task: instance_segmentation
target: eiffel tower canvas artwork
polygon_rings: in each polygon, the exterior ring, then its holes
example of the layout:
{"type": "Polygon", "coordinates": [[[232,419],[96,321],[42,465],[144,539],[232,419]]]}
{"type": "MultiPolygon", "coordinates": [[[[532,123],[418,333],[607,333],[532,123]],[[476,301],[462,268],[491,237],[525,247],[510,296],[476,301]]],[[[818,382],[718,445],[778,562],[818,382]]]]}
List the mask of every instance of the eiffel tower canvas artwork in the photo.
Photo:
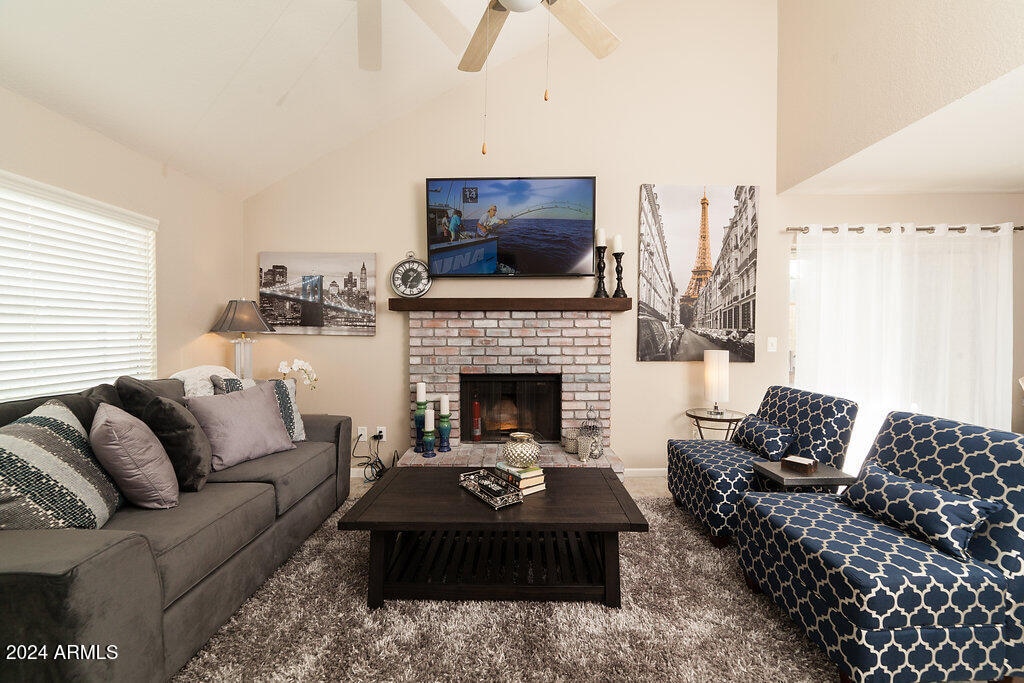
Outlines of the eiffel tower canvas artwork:
{"type": "Polygon", "coordinates": [[[640,192],[640,222],[637,360],[642,361],[700,361],[707,349],[729,350],[731,362],[753,362],[755,354],[757,234],[759,187],[746,185],[728,186],[683,186],[644,184],[640,192]]]}

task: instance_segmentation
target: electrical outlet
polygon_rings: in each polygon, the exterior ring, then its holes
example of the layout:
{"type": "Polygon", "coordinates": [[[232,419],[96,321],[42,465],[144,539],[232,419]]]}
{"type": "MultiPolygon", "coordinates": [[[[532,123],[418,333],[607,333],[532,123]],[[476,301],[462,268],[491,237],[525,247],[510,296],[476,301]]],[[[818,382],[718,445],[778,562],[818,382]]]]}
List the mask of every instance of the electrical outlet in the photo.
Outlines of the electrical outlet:
{"type": "Polygon", "coordinates": [[[387,428],[384,426],[378,426],[376,433],[382,434],[381,441],[387,441],[387,428]]]}
{"type": "Polygon", "coordinates": [[[357,429],[357,436],[362,438],[360,439],[365,442],[367,439],[367,426],[358,426],[357,429]]]}

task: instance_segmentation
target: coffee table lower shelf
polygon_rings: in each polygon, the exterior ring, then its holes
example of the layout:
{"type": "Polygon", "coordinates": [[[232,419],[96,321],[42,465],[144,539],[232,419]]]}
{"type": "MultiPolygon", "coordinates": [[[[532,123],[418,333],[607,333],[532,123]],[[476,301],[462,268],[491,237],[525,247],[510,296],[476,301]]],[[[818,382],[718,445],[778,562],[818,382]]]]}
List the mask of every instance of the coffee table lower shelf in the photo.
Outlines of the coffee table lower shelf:
{"type": "Polygon", "coordinates": [[[596,600],[613,607],[620,606],[618,532],[517,530],[501,531],[422,530],[418,531],[371,531],[368,601],[369,608],[381,607],[384,599],[503,600],[596,600]]]}

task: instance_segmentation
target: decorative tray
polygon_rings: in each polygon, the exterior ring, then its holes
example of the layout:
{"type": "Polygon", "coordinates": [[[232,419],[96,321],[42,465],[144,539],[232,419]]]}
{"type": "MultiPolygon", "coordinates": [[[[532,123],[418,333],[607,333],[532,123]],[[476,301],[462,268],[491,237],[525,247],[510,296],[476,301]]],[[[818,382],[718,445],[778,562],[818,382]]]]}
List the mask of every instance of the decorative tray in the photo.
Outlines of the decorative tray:
{"type": "Polygon", "coordinates": [[[519,489],[485,469],[460,474],[460,485],[475,496],[497,510],[523,501],[523,494],[519,489]]]}

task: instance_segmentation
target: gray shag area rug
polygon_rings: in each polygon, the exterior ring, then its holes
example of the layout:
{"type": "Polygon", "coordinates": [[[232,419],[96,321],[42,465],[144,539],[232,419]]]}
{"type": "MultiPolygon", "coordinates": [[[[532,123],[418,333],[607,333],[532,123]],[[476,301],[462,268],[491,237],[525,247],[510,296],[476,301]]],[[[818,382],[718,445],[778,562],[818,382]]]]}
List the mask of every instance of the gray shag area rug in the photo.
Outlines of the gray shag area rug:
{"type": "Polygon", "coordinates": [[[650,533],[620,533],[622,607],[614,610],[597,603],[386,601],[383,608],[370,612],[366,606],[368,532],[337,531],[337,512],[252,596],[175,678],[176,682],[207,681],[741,681],[817,682],[837,679],[836,668],[767,597],[749,592],[744,583],[733,548],[713,549],[691,516],[675,507],[669,498],[642,498],[636,501],[650,523],[650,533]]]}

